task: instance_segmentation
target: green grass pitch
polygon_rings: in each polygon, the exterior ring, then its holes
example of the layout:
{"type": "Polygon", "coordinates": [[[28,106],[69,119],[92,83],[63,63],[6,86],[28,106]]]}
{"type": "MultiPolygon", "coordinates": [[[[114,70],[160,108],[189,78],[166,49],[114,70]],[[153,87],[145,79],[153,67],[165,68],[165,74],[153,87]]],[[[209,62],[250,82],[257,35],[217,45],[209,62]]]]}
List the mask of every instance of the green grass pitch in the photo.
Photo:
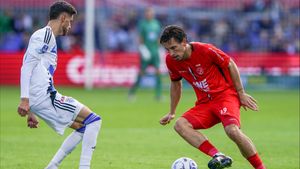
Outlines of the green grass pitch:
{"type": "MultiPolygon", "coordinates": [[[[169,105],[168,90],[164,94],[167,99],[163,102],[155,102],[153,90],[139,90],[135,102],[127,102],[127,89],[96,89],[89,91],[79,88],[59,88],[59,92],[65,95],[72,96],[88,106],[102,117],[103,121],[101,132],[98,138],[98,144],[92,160],[92,169],[169,169],[174,160],[183,156],[190,157],[196,161],[200,169],[205,169],[210,158],[190,146],[177,135],[173,129],[174,121],[167,126],[161,126],[158,122],[160,118],[168,112],[169,105]]],[[[253,91],[248,92],[258,100],[260,108],[259,112],[241,111],[242,129],[254,142],[260,154],[268,169],[299,169],[299,90],[283,91],[253,91]]],[[[30,129],[26,127],[26,119],[19,116],[16,111],[19,100],[19,87],[10,87],[0,86],[0,105],[0,142],[0,169],[41,169],[45,167],[64,139],[72,131],[68,128],[64,136],[59,136],[40,120],[39,129],[30,129]]],[[[250,165],[240,154],[235,144],[226,137],[221,125],[217,125],[210,129],[203,131],[217,148],[234,159],[233,169],[251,169],[250,165]]],[[[177,117],[183,112],[194,104],[195,98],[192,89],[184,89],[182,98],[177,110],[177,117]]],[[[62,162],[61,169],[74,169],[78,168],[81,147],[80,146],[62,162]]]]}

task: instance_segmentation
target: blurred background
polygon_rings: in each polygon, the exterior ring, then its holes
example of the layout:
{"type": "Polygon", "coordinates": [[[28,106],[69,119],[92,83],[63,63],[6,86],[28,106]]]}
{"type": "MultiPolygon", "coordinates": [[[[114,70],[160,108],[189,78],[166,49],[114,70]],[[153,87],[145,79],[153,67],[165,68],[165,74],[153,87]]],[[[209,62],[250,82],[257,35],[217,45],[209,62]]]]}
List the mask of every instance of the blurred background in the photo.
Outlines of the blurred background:
{"type": "MultiPolygon", "coordinates": [[[[278,88],[299,88],[299,69],[300,35],[299,0],[94,0],[93,39],[85,39],[85,28],[87,6],[88,0],[69,0],[79,10],[74,22],[70,36],[57,38],[59,53],[59,64],[55,79],[56,85],[84,86],[88,77],[92,83],[91,87],[128,87],[133,84],[139,70],[138,37],[137,23],[143,18],[145,7],[152,7],[155,12],[155,17],[161,24],[162,28],[169,24],[175,24],[183,26],[187,32],[189,41],[199,41],[214,44],[234,58],[240,68],[244,84],[249,88],[261,89],[278,88]],[[91,41],[94,47],[93,56],[86,57],[86,41],[91,41]],[[90,70],[85,74],[88,60],[92,61],[92,65],[88,66],[90,70]]],[[[18,85],[22,58],[31,34],[36,30],[46,25],[48,18],[48,7],[55,1],[51,0],[0,0],[0,57],[1,61],[0,84],[18,85]]],[[[154,84],[152,76],[154,72],[151,66],[148,70],[149,74],[142,79],[142,87],[152,87],[154,84]]],[[[164,55],[165,51],[161,48],[161,71],[163,75],[168,75],[164,64],[164,55]]],[[[168,77],[164,76],[163,85],[165,89],[168,84],[168,77]]]]}

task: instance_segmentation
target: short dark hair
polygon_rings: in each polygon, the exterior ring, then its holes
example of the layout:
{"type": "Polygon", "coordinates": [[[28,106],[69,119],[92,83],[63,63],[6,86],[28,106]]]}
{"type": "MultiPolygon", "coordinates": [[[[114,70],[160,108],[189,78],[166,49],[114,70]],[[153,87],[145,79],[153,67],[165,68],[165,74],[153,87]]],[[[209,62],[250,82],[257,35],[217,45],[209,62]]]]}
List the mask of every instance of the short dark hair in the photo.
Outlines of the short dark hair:
{"type": "Polygon", "coordinates": [[[170,25],[166,26],[163,30],[160,38],[160,42],[161,44],[167,42],[172,38],[178,42],[182,42],[184,38],[187,39],[187,36],[183,29],[179,26],[175,25],[170,25]]]}
{"type": "Polygon", "coordinates": [[[57,19],[61,13],[65,12],[69,14],[69,15],[73,15],[78,13],[77,12],[74,6],[73,6],[69,3],[65,1],[58,1],[54,3],[50,6],[49,14],[49,18],[50,20],[57,19]]]}

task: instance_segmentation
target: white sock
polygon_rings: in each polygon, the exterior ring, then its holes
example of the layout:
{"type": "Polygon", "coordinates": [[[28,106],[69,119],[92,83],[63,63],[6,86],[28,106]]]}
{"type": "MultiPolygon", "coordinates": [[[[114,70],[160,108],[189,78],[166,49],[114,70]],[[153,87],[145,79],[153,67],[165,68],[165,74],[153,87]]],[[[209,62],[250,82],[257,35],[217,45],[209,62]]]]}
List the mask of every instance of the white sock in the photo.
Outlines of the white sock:
{"type": "Polygon", "coordinates": [[[78,131],[73,131],[64,141],[61,146],[52,159],[48,165],[45,169],[57,169],[60,164],[65,157],[73,151],[78,144],[82,140],[83,136],[83,133],[77,132],[78,131]]]}
{"type": "Polygon", "coordinates": [[[79,169],[90,169],[90,165],[92,157],[93,152],[96,146],[97,141],[97,137],[101,127],[101,120],[98,120],[86,125],[85,134],[84,132],[82,143],[82,150],[80,158],[80,162],[79,169]]]}

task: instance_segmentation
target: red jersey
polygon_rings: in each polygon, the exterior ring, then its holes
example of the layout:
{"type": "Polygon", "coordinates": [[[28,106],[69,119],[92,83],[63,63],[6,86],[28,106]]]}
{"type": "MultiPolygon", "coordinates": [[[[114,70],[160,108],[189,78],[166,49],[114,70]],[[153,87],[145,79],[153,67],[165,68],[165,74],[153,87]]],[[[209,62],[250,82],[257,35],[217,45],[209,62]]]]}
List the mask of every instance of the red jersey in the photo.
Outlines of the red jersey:
{"type": "Polygon", "coordinates": [[[169,70],[169,74],[172,81],[180,80],[183,78],[192,85],[197,96],[197,103],[201,103],[206,102],[213,99],[217,95],[223,92],[228,89],[231,91],[235,92],[231,79],[228,68],[230,57],[219,49],[212,45],[198,42],[192,42],[192,51],[191,55],[188,59],[179,61],[176,60],[171,57],[170,54],[167,54],[166,59],[166,64],[169,70]]]}

